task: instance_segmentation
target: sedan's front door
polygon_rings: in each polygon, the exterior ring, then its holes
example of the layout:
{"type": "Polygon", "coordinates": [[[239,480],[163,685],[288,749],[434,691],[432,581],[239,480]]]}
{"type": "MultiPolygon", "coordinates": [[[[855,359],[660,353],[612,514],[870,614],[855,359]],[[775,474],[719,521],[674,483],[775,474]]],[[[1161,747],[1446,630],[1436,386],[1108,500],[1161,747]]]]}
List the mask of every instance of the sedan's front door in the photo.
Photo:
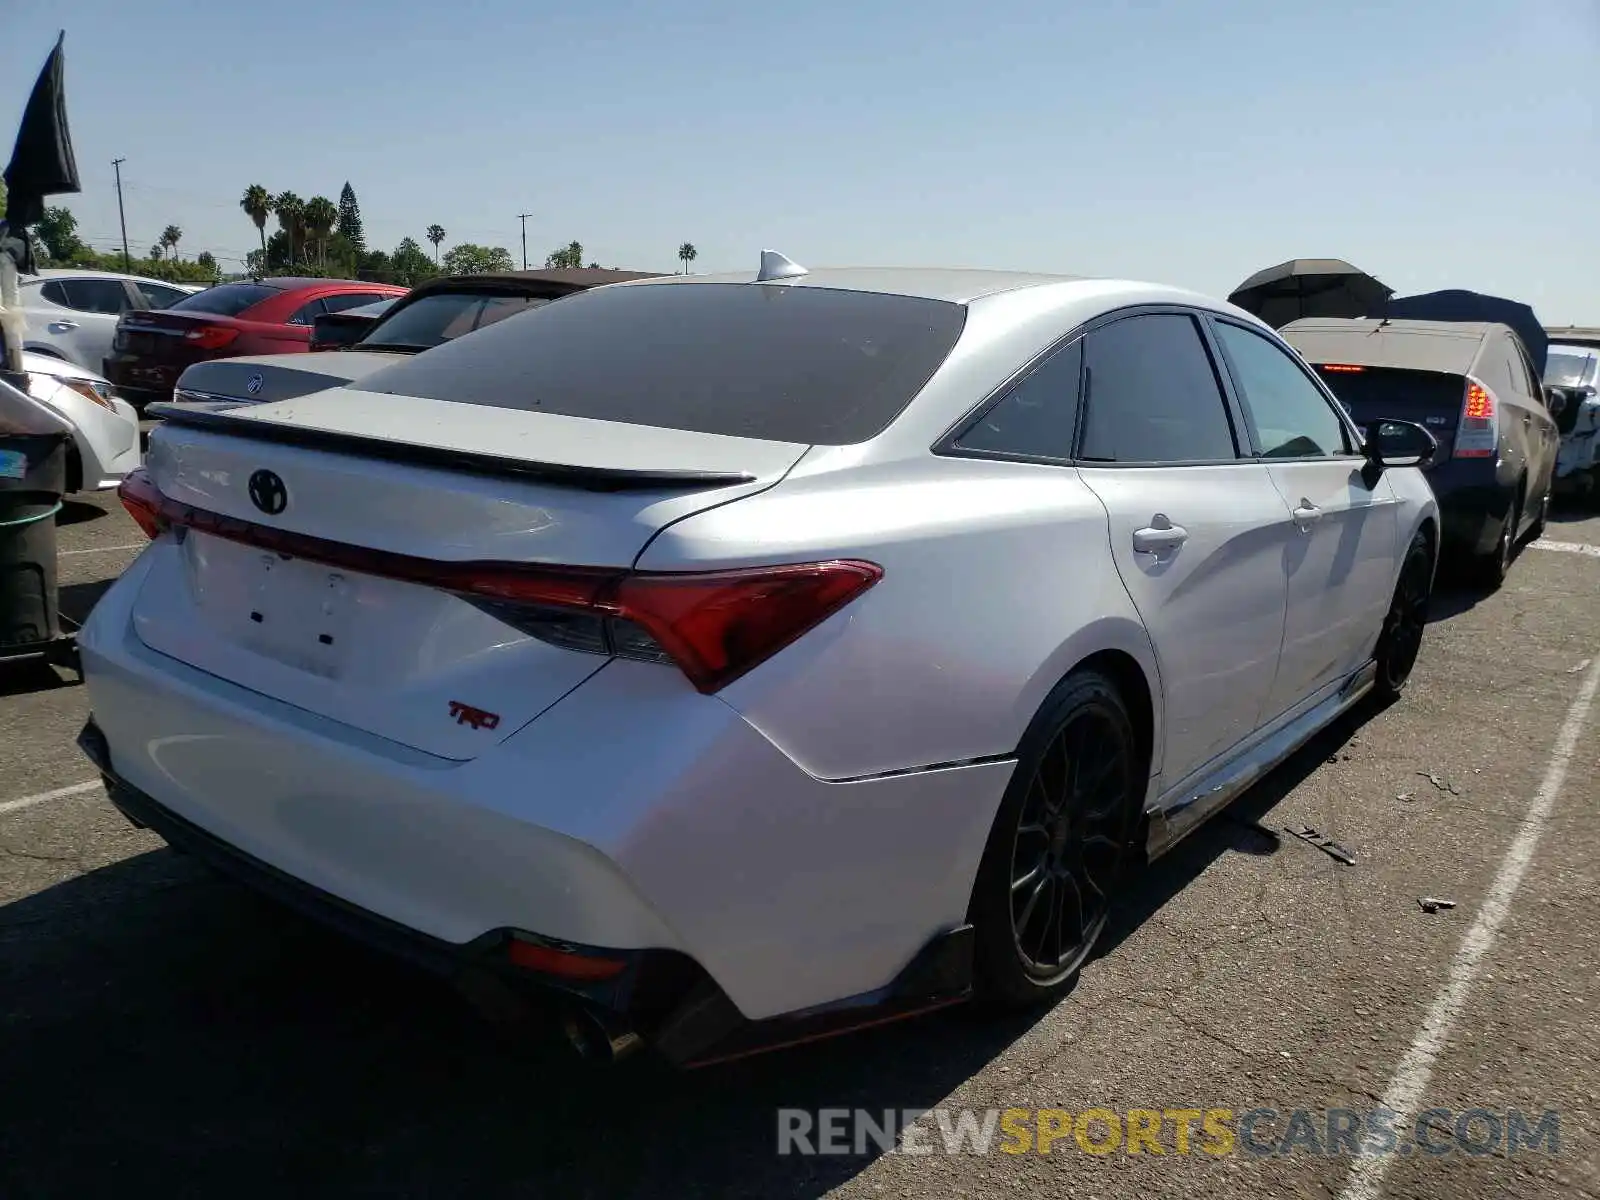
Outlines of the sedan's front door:
{"type": "Polygon", "coordinates": [[[1214,325],[1257,451],[1288,508],[1288,531],[1282,562],[1288,597],[1282,654],[1263,718],[1269,721],[1351,674],[1372,655],[1397,577],[1397,508],[1389,480],[1368,472],[1349,425],[1337,413],[1335,404],[1294,357],[1258,331],[1219,318],[1214,325]]]}
{"type": "Polygon", "coordinates": [[[1155,647],[1164,701],[1163,788],[1178,784],[1256,730],[1276,672],[1287,602],[1281,555],[1288,510],[1262,463],[1241,458],[1230,411],[1194,315],[1176,312],[1134,314],[1089,331],[1084,338],[1085,386],[1083,429],[1078,456],[1081,476],[1108,510],[1112,557],[1155,647]]]}

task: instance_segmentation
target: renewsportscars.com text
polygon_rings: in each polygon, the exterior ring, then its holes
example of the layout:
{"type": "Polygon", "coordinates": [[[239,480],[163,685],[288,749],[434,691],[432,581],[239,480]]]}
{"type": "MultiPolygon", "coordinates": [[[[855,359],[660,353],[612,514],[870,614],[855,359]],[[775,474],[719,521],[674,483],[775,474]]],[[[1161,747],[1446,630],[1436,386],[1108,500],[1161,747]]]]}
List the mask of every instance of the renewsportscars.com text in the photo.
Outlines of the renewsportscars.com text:
{"type": "Polygon", "coordinates": [[[1560,1117],[1554,1110],[1528,1114],[1516,1109],[1426,1109],[1407,1127],[1391,1109],[1247,1109],[1174,1107],[1159,1109],[901,1109],[778,1109],[777,1154],[842,1156],[887,1153],[922,1155],[1050,1154],[1054,1153],[1184,1155],[1320,1156],[1560,1153],[1560,1117]]]}

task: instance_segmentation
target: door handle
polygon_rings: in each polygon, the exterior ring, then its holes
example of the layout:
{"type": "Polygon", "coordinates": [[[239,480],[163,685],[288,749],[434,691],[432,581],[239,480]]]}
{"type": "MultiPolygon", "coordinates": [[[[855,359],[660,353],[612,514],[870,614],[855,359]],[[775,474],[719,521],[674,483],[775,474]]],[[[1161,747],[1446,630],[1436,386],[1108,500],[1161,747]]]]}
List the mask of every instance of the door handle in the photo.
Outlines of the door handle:
{"type": "Polygon", "coordinates": [[[1303,532],[1322,517],[1322,510],[1303,497],[1298,506],[1291,511],[1295,523],[1303,532]]]}
{"type": "Polygon", "coordinates": [[[62,320],[50,322],[47,327],[50,332],[55,333],[62,333],[79,328],[78,323],[72,321],[62,320]]]}
{"type": "Polygon", "coordinates": [[[1150,525],[1133,531],[1132,542],[1135,552],[1152,554],[1159,560],[1172,555],[1189,539],[1188,530],[1174,524],[1163,514],[1155,514],[1150,525]]]}

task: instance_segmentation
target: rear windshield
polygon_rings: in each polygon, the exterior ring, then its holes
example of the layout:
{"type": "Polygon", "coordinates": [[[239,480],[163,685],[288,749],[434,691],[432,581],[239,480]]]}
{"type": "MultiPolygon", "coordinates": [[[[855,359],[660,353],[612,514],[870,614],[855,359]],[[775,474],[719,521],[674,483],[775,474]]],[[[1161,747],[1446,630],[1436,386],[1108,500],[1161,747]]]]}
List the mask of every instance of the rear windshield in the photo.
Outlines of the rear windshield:
{"type": "Polygon", "coordinates": [[[241,282],[222,284],[188,296],[170,305],[167,311],[200,312],[226,316],[236,316],[251,307],[277,294],[278,290],[261,284],[241,282]]]}
{"type": "Polygon", "coordinates": [[[1465,376],[1396,368],[1319,364],[1314,368],[1354,419],[1363,424],[1381,418],[1421,421],[1431,425],[1440,423],[1427,419],[1445,417],[1452,426],[1462,406],[1466,384],[1465,376]]]}
{"type": "Polygon", "coordinates": [[[367,348],[388,347],[419,350],[433,347],[531,308],[550,303],[547,299],[504,293],[447,292],[423,297],[407,305],[369,331],[362,343],[367,348]]]}
{"type": "Polygon", "coordinates": [[[1600,356],[1595,353],[1581,353],[1551,350],[1548,354],[1544,382],[1550,385],[1569,387],[1595,384],[1597,365],[1600,365],[1600,356]]]}
{"type": "Polygon", "coordinates": [[[804,287],[743,284],[620,285],[579,294],[510,319],[365,378],[365,390],[725,435],[811,444],[851,444],[874,437],[894,420],[948,355],[960,335],[966,311],[961,305],[919,298],[804,287]]]}

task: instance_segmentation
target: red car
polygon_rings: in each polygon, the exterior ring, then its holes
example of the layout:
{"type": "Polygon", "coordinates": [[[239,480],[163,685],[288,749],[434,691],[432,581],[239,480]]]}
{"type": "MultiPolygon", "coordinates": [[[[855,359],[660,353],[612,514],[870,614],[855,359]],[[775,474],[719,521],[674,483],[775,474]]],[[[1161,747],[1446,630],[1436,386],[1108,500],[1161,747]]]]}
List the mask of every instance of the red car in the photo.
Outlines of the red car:
{"type": "Polygon", "coordinates": [[[407,293],[404,287],[346,280],[282,277],[222,284],[187,297],[166,309],[154,311],[130,310],[119,319],[110,356],[104,360],[104,374],[136,408],[171,398],[173,386],[186,367],[198,361],[250,354],[275,354],[308,351],[314,319],[321,314],[357,307],[407,293]]]}

